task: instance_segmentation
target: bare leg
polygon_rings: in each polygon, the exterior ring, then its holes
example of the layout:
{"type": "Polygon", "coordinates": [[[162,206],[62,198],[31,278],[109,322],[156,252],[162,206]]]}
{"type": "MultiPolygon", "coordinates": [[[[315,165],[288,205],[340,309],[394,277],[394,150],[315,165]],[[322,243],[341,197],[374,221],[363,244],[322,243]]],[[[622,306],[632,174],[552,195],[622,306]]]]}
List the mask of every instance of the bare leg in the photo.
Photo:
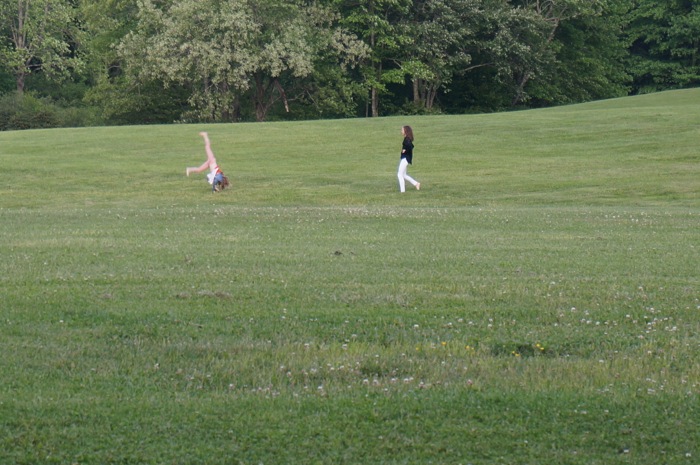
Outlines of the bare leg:
{"type": "Polygon", "coordinates": [[[211,162],[207,161],[198,167],[190,167],[186,168],[186,173],[188,177],[191,173],[200,173],[206,170],[210,165],[210,163],[211,162]]]}
{"type": "Polygon", "coordinates": [[[216,166],[216,160],[213,152],[211,148],[211,144],[207,133],[205,132],[201,132],[198,134],[204,138],[205,146],[205,151],[207,155],[208,163],[213,165],[211,166],[216,166]]]}
{"type": "Polygon", "coordinates": [[[217,167],[217,163],[211,147],[207,132],[201,132],[198,134],[204,138],[205,146],[205,150],[207,157],[207,161],[198,167],[186,167],[186,175],[188,176],[192,173],[200,173],[204,171],[208,168],[213,171],[217,167]]]}

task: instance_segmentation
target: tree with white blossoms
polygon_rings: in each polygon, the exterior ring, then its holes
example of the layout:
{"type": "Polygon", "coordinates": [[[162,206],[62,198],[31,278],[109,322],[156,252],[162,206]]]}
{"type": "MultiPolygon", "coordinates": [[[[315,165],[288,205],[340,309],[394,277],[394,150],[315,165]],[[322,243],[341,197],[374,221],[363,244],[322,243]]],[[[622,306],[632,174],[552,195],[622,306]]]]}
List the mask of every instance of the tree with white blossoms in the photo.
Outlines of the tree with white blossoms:
{"type": "Polygon", "coordinates": [[[251,99],[256,121],[263,121],[273,105],[281,101],[289,112],[289,99],[282,83],[286,80],[302,79],[313,74],[315,61],[323,52],[326,56],[329,49],[337,50],[338,66],[351,64],[365,53],[360,43],[333,28],[335,17],[330,11],[301,2],[280,0],[177,0],[165,3],[148,0],[139,0],[139,25],[121,43],[119,50],[129,69],[141,78],[162,80],[165,84],[174,83],[191,87],[191,117],[198,120],[238,120],[243,96],[251,99]]]}
{"type": "Polygon", "coordinates": [[[72,71],[81,67],[82,63],[74,52],[74,46],[78,41],[79,30],[75,19],[76,11],[71,2],[62,0],[0,0],[0,64],[15,77],[17,93],[22,94],[25,89],[25,80],[30,73],[40,71],[50,79],[60,80],[69,76],[72,71]]]}

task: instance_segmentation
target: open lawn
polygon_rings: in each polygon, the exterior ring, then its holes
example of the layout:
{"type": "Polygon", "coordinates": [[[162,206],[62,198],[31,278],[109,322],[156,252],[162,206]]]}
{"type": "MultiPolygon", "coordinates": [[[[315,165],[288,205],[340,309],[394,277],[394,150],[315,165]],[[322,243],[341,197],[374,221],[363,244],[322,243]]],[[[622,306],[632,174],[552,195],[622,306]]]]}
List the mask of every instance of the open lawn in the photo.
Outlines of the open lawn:
{"type": "Polygon", "coordinates": [[[698,464],[700,453],[700,91],[696,89],[515,113],[224,125],[181,125],[0,132],[0,464],[375,464],[698,464]],[[208,130],[219,162],[234,186],[214,195],[202,175],[185,176],[185,168],[205,161],[200,131],[208,130]],[[396,177],[403,123],[414,126],[416,153],[409,171],[423,186],[399,195],[396,177]]]}

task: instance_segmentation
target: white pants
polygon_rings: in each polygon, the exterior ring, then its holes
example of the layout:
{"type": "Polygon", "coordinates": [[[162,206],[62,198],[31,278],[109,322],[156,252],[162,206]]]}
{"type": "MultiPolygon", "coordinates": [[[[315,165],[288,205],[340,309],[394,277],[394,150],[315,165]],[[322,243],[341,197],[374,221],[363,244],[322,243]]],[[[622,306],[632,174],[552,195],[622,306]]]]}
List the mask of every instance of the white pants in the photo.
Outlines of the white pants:
{"type": "Polygon", "coordinates": [[[415,187],[418,183],[417,181],[407,174],[408,161],[404,157],[400,162],[398,170],[398,176],[399,182],[400,192],[405,192],[405,180],[409,181],[415,187]]]}

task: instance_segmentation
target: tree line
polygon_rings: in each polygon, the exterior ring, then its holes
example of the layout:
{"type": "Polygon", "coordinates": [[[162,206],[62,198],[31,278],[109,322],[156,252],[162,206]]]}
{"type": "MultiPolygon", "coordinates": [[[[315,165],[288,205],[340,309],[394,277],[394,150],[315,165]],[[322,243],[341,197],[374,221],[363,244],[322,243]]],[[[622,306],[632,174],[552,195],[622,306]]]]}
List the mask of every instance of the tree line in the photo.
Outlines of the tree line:
{"type": "Polygon", "coordinates": [[[442,113],[488,112],[559,105],[698,85],[700,81],[700,0],[400,0],[0,0],[0,129],[107,124],[142,124],[184,122],[228,122],[442,113]]]}

